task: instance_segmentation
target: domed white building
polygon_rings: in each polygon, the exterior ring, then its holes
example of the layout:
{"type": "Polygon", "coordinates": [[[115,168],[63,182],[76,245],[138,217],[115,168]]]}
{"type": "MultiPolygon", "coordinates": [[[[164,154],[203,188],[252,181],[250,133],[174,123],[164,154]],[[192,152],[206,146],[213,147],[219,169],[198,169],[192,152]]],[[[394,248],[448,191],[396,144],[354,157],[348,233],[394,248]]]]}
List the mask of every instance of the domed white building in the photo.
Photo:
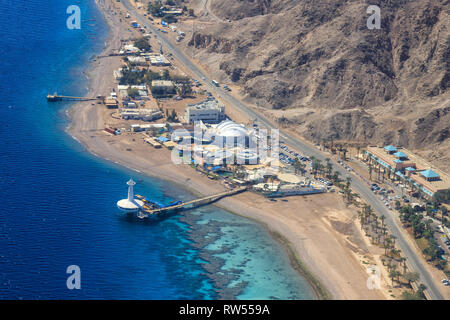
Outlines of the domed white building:
{"type": "Polygon", "coordinates": [[[250,133],[245,126],[236,123],[230,120],[227,120],[222,122],[211,130],[210,134],[214,136],[214,144],[215,144],[221,147],[232,146],[243,146],[248,145],[250,137],[250,133]]]}
{"type": "Polygon", "coordinates": [[[128,188],[128,197],[127,199],[123,199],[117,202],[117,207],[121,210],[125,212],[136,212],[140,210],[143,207],[144,203],[140,200],[134,198],[134,192],[133,188],[136,183],[131,179],[127,182],[128,188]]]}

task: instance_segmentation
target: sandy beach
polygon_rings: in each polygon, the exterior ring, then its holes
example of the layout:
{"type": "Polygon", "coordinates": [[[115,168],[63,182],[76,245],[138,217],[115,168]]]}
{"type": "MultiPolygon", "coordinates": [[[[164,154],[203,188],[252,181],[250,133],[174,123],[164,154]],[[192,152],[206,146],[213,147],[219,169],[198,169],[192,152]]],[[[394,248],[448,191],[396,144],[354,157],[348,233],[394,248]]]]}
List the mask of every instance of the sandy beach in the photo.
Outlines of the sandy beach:
{"type": "MultiPolygon", "coordinates": [[[[322,296],[334,299],[390,299],[390,280],[383,276],[381,290],[368,290],[366,283],[368,276],[366,269],[367,262],[376,263],[377,248],[372,248],[362,236],[356,222],[357,209],[347,206],[339,193],[291,197],[273,202],[262,196],[249,192],[221,200],[216,205],[229,211],[254,220],[264,225],[274,237],[285,244],[295,266],[308,278],[314,287],[314,283],[321,283],[315,289],[320,292],[319,287],[327,288],[322,296]]],[[[102,158],[176,184],[197,195],[207,195],[225,190],[225,186],[198,173],[187,165],[175,165],[170,160],[170,152],[166,149],[155,150],[143,142],[143,135],[133,135],[126,133],[116,137],[108,134],[102,130],[112,122],[110,110],[106,110],[103,105],[89,102],[75,104],[68,112],[72,120],[67,131],[90,152],[102,158]]],[[[112,75],[114,70],[122,66],[121,57],[113,57],[95,58],[88,72],[89,88],[88,96],[104,95],[109,93],[117,84],[112,75]]],[[[128,39],[130,33],[127,26],[119,20],[121,16],[111,14],[111,8],[119,8],[121,4],[103,0],[97,2],[110,28],[109,38],[102,56],[109,54],[120,47],[120,39],[128,39]]]]}

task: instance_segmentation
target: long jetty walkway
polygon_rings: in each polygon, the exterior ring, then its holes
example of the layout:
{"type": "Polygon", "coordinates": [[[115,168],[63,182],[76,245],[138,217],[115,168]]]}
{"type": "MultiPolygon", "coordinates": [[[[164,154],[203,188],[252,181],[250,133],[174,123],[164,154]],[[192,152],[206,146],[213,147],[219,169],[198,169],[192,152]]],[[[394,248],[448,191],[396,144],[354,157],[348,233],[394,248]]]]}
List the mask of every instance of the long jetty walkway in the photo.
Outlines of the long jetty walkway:
{"type": "Polygon", "coordinates": [[[47,95],[47,101],[51,102],[64,101],[85,101],[98,100],[98,98],[80,97],[69,96],[55,95],[57,94],[52,95],[48,94],[50,95],[47,95]]]}
{"type": "Polygon", "coordinates": [[[181,203],[171,206],[160,208],[155,209],[151,209],[149,206],[145,204],[141,211],[147,215],[157,215],[169,211],[184,209],[189,209],[214,202],[226,197],[230,196],[246,191],[248,187],[242,187],[220,193],[203,197],[201,198],[181,203]]]}

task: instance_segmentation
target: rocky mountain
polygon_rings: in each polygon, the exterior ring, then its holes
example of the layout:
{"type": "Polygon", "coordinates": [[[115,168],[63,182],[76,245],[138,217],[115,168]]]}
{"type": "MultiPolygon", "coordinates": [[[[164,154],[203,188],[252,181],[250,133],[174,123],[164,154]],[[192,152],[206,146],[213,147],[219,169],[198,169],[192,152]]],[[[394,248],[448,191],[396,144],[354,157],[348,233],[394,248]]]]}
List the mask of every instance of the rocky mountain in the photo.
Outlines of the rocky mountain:
{"type": "Polygon", "coordinates": [[[200,22],[187,43],[187,50],[194,50],[197,58],[206,63],[219,80],[238,84],[247,100],[255,105],[266,108],[274,117],[288,123],[307,138],[315,141],[327,139],[357,141],[373,143],[391,143],[418,150],[441,166],[450,162],[449,130],[450,126],[450,62],[449,1],[439,0],[321,0],[191,0],[190,4],[196,7],[197,16],[208,17],[214,21],[203,28],[200,22]],[[370,14],[366,12],[368,5],[378,5],[381,10],[381,29],[369,29],[366,24],[370,14]]]}

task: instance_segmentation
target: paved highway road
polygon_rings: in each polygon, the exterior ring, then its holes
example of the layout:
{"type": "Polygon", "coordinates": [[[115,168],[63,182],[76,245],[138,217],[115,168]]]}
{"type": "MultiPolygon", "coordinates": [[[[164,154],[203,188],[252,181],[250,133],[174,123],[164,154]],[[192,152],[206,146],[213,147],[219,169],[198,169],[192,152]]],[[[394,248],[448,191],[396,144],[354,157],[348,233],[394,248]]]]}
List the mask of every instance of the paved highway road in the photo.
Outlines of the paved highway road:
{"type": "MultiPolygon", "coordinates": [[[[386,217],[385,222],[391,233],[397,238],[396,242],[402,251],[412,269],[420,274],[420,278],[423,284],[427,287],[427,291],[431,298],[442,300],[443,297],[434,281],[418,255],[405,239],[393,217],[393,213],[386,208],[384,204],[375,196],[367,185],[354,175],[346,171],[343,167],[332,161],[334,165],[335,170],[340,172],[344,179],[349,175],[352,179],[352,188],[368,201],[375,211],[386,217]]],[[[135,16],[137,21],[144,25],[156,35],[166,50],[172,53],[174,57],[180,61],[185,66],[199,79],[203,79],[209,90],[245,114],[251,119],[255,119],[264,127],[268,129],[273,128],[277,128],[269,120],[254,111],[225,91],[211,84],[212,80],[205,74],[193,63],[154,26],[143,16],[137,13],[137,10],[131,6],[128,0],[122,0],[125,7],[135,16]]],[[[308,156],[313,156],[323,161],[325,160],[326,156],[316,148],[280,130],[280,139],[300,152],[308,156]]]]}

